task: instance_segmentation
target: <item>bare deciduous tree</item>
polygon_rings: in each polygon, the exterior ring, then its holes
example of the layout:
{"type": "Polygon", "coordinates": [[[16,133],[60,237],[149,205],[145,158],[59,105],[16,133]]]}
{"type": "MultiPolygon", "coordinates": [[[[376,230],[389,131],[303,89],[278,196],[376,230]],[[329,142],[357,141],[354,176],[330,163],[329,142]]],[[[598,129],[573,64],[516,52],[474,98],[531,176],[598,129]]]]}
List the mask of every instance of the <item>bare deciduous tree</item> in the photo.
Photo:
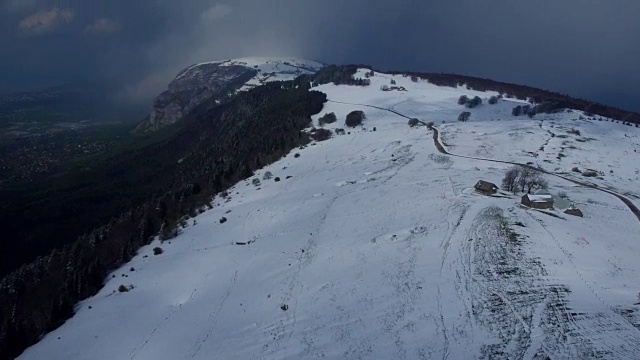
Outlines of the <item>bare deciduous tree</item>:
{"type": "Polygon", "coordinates": [[[541,172],[533,168],[522,166],[514,166],[508,170],[503,179],[503,188],[507,189],[515,193],[519,188],[521,192],[525,192],[525,190],[529,193],[535,189],[543,189],[548,187],[548,183],[542,176],[541,172]]]}
{"type": "Polygon", "coordinates": [[[548,185],[547,181],[542,176],[541,172],[532,168],[524,166],[513,166],[507,170],[502,181],[502,188],[514,193],[518,191],[518,189],[522,192],[530,192],[535,189],[546,189],[548,185]]]}
{"type": "Polygon", "coordinates": [[[546,180],[542,177],[540,172],[536,171],[532,171],[531,175],[526,181],[527,192],[529,193],[534,189],[544,189],[548,187],[548,184],[546,180]]]}
{"type": "Polygon", "coordinates": [[[527,167],[520,166],[519,176],[517,180],[517,182],[520,188],[521,188],[521,192],[524,192],[526,187],[527,183],[532,175],[533,174],[533,170],[527,167]]]}
{"type": "Polygon", "coordinates": [[[504,177],[502,181],[502,187],[507,190],[515,193],[515,192],[517,188],[517,181],[520,176],[520,169],[518,166],[514,166],[507,170],[504,177]]]}

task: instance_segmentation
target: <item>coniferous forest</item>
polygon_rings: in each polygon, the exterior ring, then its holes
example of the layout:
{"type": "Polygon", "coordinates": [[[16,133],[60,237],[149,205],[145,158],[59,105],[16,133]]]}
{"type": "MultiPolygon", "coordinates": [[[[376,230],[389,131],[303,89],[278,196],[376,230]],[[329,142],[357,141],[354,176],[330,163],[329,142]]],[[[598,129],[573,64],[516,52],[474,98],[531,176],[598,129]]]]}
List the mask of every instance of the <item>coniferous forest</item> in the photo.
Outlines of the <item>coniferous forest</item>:
{"type": "MultiPolygon", "coordinates": [[[[94,294],[100,289],[108,272],[129,260],[141,246],[147,244],[159,233],[165,238],[171,237],[184,219],[206,209],[215,194],[252,175],[253,171],[278,159],[294,148],[308,142],[310,137],[302,130],[310,125],[310,116],[321,111],[326,96],[294,82],[275,82],[251,90],[222,105],[205,104],[190,114],[175,135],[166,140],[106,159],[79,178],[70,176],[58,189],[49,189],[44,201],[21,209],[31,213],[18,212],[13,217],[6,208],[2,216],[11,221],[14,231],[36,225],[40,221],[47,226],[52,236],[61,236],[45,244],[54,250],[6,275],[0,284],[0,358],[13,358],[38,340],[39,336],[59,326],[72,315],[74,306],[77,302],[94,294]],[[76,240],[69,241],[73,233],[83,232],[76,240]]],[[[4,246],[10,252],[11,244],[4,246]]],[[[43,232],[33,238],[43,237],[43,232]]]]}

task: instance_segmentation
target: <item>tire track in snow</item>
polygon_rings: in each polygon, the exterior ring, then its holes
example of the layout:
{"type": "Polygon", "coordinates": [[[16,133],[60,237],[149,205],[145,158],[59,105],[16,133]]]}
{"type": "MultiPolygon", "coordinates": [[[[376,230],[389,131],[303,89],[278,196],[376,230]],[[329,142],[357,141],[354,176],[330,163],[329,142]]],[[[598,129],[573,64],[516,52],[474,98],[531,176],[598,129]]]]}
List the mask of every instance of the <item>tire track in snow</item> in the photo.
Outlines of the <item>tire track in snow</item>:
{"type": "Polygon", "coordinates": [[[442,300],[440,285],[438,283],[437,290],[437,305],[439,314],[438,319],[444,341],[442,353],[442,360],[448,360],[450,353],[450,344],[448,336],[447,328],[445,322],[443,313],[442,300]]]}
{"type": "Polygon", "coordinates": [[[427,227],[418,224],[400,239],[394,241],[398,243],[396,250],[399,254],[399,260],[394,261],[393,267],[395,271],[384,271],[383,273],[387,279],[389,284],[397,298],[392,305],[385,310],[384,314],[380,320],[384,329],[391,337],[395,346],[395,359],[407,359],[409,350],[405,345],[402,334],[407,331],[412,332],[412,328],[416,326],[415,317],[409,316],[415,312],[416,306],[420,296],[420,291],[423,287],[416,270],[418,257],[421,252],[420,248],[416,242],[419,239],[425,239],[429,231],[427,227]]]}
{"type": "MultiPolygon", "coordinates": [[[[441,261],[439,272],[439,279],[443,279],[447,278],[445,271],[453,270],[451,266],[445,267],[446,263],[450,265],[452,261],[449,261],[449,249],[451,245],[451,240],[456,233],[466,214],[468,207],[455,200],[452,206],[448,206],[446,219],[454,219],[453,222],[447,221],[447,228],[445,235],[440,244],[442,250],[441,261]]],[[[442,359],[445,360],[449,358],[451,351],[451,337],[448,330],[451,326],[445,320],[443,305],[442,287],[439,281],[437,284],[437,302],[438,314],[437,319],[443,339],[442,359]]],[[[448,197],[447,193],[448,185],[443,183],[443,196],[448,197]]],[[[448,301],[452,300],[448,298],[454,294],[446,294],[448,301]]],[[[455,294],[460,298],[460,293],[455,294]]],[[[454,275],[450,273],[448,275],[454,275]]]]}
{"type": "Polygon", "coordinates": [[[608,311],[594,314],[585,314],[583,318],[578,321],[573,317],[572,312],[562,303],[571,322],[575,328],[576,333],[584,336],[586,341],[592,343],[594,347],[603,348],[608,358],[613,355],[620,359],[632,358],[640,353],[640,345],[637,341],[640,337],[640,330],[636,327],[625,317],[621,315],[610,306],[599,294],[595,286],[586,280],[575,264],[569,251],[564,248],[560,242],[548,229],[543,222],[528,211],[526,212],[544,231],[551,238],[584,285],[603,306],[608,311]],[[579,325],[586,321],[593,321],[600,325],[595,327],[588,325],[579,325]],[[612,333],[615,337],[612,339],[602,338],[603,333],[612,333]],[[618,344],[613,344],[608,340],[613,340],[618,344]]]}
{"type": "MultiPolygon", "coordinates": [[[[182,305],[181,303],[178,308],[172,307],[170,311],[153,329],[141,344],[140,344],[133,349],[130,355],[130,360],[134,360],[138,355],[151,341],[154,337],[157,331],[167,323],[172,316],[178,312],[181,309],[182,305]]],[[[198,289],[201,286],[196,286],[191,293],[186,303],[190,302],[194,299],[198,289]]],[[[204,278],[203,283],[209,276],[213,273],[208,273],[204,278]]]]}
{"type": "MultiPolygon", "coordinates": [[[[334,283],[330,283],[330,301],[334,304],[337,314],[331,319],[335,325],[336,330],[333,334],[333,340],[338,343],[345,349],[342,354],[344,359],[368,360],[373,353],[374,344],[371,339],[354,336],[354,334],[359,334],[366,331],[366,327],[363,317],[369,311],[373,309],[373,299],[369,292],[361,293],[360,290],[364,283],[364,269],[368,260],[364,253],[361,250],[356,256],[356,276],[347,293],[352,296],[357,298],[356,303],[361,304],[357,312],[353,312],[349,309],[341,304],[338,299],[346,294],[343,293],[339,294],[335,292],[334,283]]],[[[322,315],[318,315],[317,318],[322,318],[322,315]]]]}
{"type": "Polygon", "coordinates": [[[538,353],[542,350],[545,355],[550,356],[544,349],[531,349],[532,342],[531,338],[533,315],[545,298],[543,284],[539,277],[543,271],[541,265],[526,258],[518,242],[509,239],[501,219],[504,219],[502,209],[495,207],[487,207],[478,212],[470,227],[469,235],[473,237],[473,246],[470,263],[473,268],[473,279],[470,285],[472,297],[472,311],[479,324],[499,338],[500,342],[483,344],[482,349],[483,358],[497,358],[523,359],[526,353],[538,353]]]}
{"type": "Polygon", "coordinates": [[[176,308],[172,308],[168,314],[157,324],[141,344],[140,344],[133,349],[130,355],[130,360],[134,360],[138,355],[149,343],[153,338],[158,330],[175,314],[177,310],[176,308]]]}
{"type": "Polygon", "coordinates": [[[218,305],[214,311],[209,314],[208,321],[210,324],[207,329],[203,337],[196,341],[193,347],[190,357],[192,359],[196,357],[204,344],[209,338],[212,334],[215,329],[218,320],[223,308],[226,301],[229,297],[235,285],[238,273],[237,267],[232,277],[231,282],[226,291],[223,297],[218,305]]]}
{"type": "Polygon", "coordinates": [[[524,242],[510,235],[500,208],[490,206],[479,212],[469,210],[477,214],[472,221],[467,234],[473,241],[462,241],[470,245],[461,247],[460,258],[466,258],[464,268],[471,268],[473,274],[468,284],[472,303],[473,314],[478,324],[499,338],[499,343],[484,343],[482,349],[482,358],[536,359],[540,358],[559,359],[588,358],[603,358],[588,342],[572,337],[574,328],[572,322],[573,313],[566,305],[565,295],[568,290],[562,285],[548,283],[545,279],[546,271],[538,259],[527,256],[523,246],[524,242]]]}
{"type": "Polygon", "coordinates": [[[451,239],[460,225],[464,217],[468,207],[459,202],[453,202],[455,203],[447,208],[447,219],[452,219],[452,211],[456,211],[455,215],[454,222],[447,221],[447,227],[446,236],[442,240],[440,246],[443,250],[443,255],[441,259],[440,273],[442,274],[444,267],[448,254],[451,239]]]}
{"type": "Polygon", "coordinates": [[[260,358],[262,358],[267,350],[272,351],[276,353],[281,350],[286,350],[288,342],[292,341],[294,332],[296,331],[298,298],[302,292],[304,284],[300,284],[299,277],[303,270],[315,260],[315,250],[317,246],[316,237],[324,225],[332,207],[339,197],[354,190],[343,193],[337,194],[329,201],[324,210],[320,219],[314,227],[298,258],[298,264],[294,273],[290,276],[286,282],[288,284],[282,299],[282,303],[287,305],[292,304],[285,313],[285,319],[281,319],[270,333],[274,338],[273,346],[264,348],[260,358]],[[298,288],[298,294],[294,296],[294,290],[298,288]]]}

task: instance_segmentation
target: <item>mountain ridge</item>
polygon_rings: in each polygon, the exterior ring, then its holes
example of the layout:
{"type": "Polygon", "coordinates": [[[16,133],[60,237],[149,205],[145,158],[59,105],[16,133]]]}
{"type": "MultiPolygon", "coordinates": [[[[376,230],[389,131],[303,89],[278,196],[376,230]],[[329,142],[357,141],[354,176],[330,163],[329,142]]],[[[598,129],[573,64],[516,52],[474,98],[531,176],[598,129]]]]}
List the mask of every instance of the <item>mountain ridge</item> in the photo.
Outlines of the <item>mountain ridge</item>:
{"type": "Polygon", "coordinates": [[[181,70],[169,84],[167,89],[154,99],[150,115],[136,127],[135,132],[141,132],[156,131],[164,127],[178,122],[192,110],[205,101],[214,100],[219,103],[228,99],[238,92],[247,90],[268,82],[292,80],[296,77],[305,74],[311,74],[320,69],[323,65],[317,62],[292,58],[266,58],[254,57],[198,63],[181,70]]]}

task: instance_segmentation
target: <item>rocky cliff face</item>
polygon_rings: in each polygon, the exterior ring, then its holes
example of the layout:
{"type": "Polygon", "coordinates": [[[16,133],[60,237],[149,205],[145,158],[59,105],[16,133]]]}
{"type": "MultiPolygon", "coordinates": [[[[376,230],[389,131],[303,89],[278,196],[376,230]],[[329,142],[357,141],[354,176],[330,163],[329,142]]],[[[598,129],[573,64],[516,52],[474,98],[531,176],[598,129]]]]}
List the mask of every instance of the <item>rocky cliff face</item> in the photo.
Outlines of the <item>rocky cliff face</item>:
{"type": "Polygon", "coordinates": [[[148,119],[138,126],[137,131],[155,131],[165,126],[174,124],[205,100],[226,95],[227,91],[231,92],[242,86],[257,74],[257,70],[242,66],[224,66],[220,63],[212,63],[194,66],[184,70],[170,83],[167,90],[162,93],[155,99],[148,119]]]}
{"type": "Polygon", "coordinates": [[[154,100],[151,112],[147,119],[136,128],[137,132],[155,131],[169,125],[176,123],[204,101],[212,99],[218,100],[269,81],[284,80],[290,80],[300,75],[312,73],[324,66],[317,62],[292,59],[245,58],[233,60],[205,63],[194,65],[180,72],[170,84],[167,89],[154,100]]]}

